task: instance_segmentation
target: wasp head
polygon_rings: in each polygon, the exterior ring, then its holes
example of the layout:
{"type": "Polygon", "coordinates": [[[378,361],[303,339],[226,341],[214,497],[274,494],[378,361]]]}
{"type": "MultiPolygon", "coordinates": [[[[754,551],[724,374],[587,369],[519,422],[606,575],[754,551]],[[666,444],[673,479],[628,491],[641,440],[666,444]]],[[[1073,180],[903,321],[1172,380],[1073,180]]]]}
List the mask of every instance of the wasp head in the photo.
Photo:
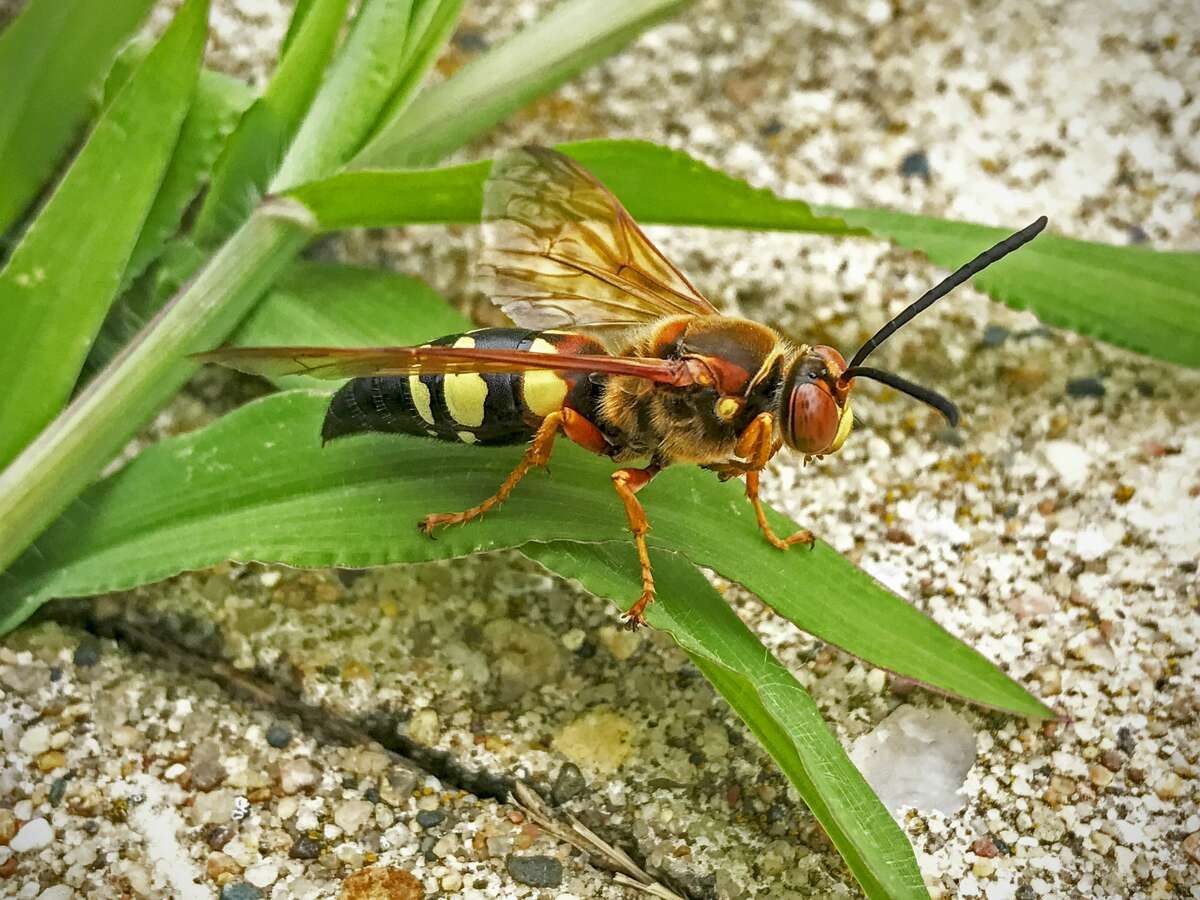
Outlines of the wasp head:
{"type": "Polygon", "coordinates": [[[786,373],[780,398],[780,422],[783,439],[791,448],[808,456],[819,456],[834,452],[840,448],[853,427],[853,413],[849,396],[850,382],[841,378],[846,369],[845,360],[835,348],[822,345],[802,348],[786,373]]]}

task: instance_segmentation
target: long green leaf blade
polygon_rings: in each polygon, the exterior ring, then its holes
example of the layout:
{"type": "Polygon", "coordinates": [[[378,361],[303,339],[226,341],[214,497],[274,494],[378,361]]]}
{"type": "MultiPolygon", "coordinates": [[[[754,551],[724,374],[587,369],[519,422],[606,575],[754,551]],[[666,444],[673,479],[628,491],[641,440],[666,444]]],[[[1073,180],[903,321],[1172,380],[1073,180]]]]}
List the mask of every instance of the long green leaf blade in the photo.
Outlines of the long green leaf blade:
{"type": "MultiPolygon", "coordinates": [[[[1034,311],[1043,321],[1153,357],[1200,369],[1200,252],[1158,252],[1147,247],[1105,245],[1046,233],[1002,263],[976,276],[977,287],[1010,306],[1034,311]]],[[[827,212],[904,246],[924,252],[933,262],[953,269],[988,245],[1006,236],[1010,230],[884,210],[828,208],[827,212]]]]}
{"type": "Polygon", "coordinates": [[[351,31],[328,70],[326,77],[271,184],[271,191],[281,192],[300,183],[332,173],[342,166],[366,141],[404,74],[412,0],[363,0],[351,31]]]}
{"type": "Polygon", "coordinates": [[[94,99],[93,92],[121,44],[134,32],[152,4],[152,0],[116,0],[100,3],[89,0],[30,0],[22,14],[0,34],[0,81],[3,97],[0,107],[0,234],[4,233],[23,212],[53,172],[88,115],[94,99]]]}
{"type": "MultiPolygon", "coordinates": [[[[604,140],[561,144],[557,148],[581,162],[619,197],[635,218],[646,223],[782,230],[837,234],[862,234],[837,218],[816,216],[803,201],[782,199],[764,189],[758,189],[711,168],[678,151],[642,141],[604,140]]],[[[482,189],[491,165],[487,161],[458,166],[414,171],[388,170],[349,171],[298,187],[292,193],[316,213],[324,231],[356,227],[381,227],[420,223],[478,223],[482,206],[482,189]]]]}
{"type": "Polygon", "coordinates": [[[132,254],[121,284],[126,287],[158,257],[170,237],[177,232],[185,212],[196,197],[208,176],[225,140],[253,100],[252,92],[244,82],[214,71],[202,70],[199,75],[195,98],[184,122],[171,161],[132,254]]]}
{"type": "MultiPolygon", "coordinates": [[[[1200,253],[1158,252],[1142,247],[1120,247],[1045,234],[975,278],[977,285],[998,300],[1017,308],[1029,308],[1044,320],[1138,352],[1183,365],[1200,368],[1200,253]]],[[[805,204],[753,188],[675,151],[638,141],[593,141],[559,147],[586,165],[622,199],[636,219],[648,223],[804,231],[848,235],[877,235],[926,253],[934,262],[954,269],[1006,234],[1008,230],[880,210],[863,210],[822,207],[815,212],[805,204]]],[[[482,163],[420,171],[352,171],[296,188],[295,194],[315,211],[324,229],[389,226],[420,222],[478,222],[481,191],[490,163],[482,163]]]]}
{"type": "Polygon", "coordinates": [[[166,169],[194,91],[206,34],[208,0],[187,0],[163,36],[102,115],[88,141],[37,219],[33,222],[0,275],[0,305],[6,326],[0,337],[0,381],[6,388],[0,395],[0,467],[9,461],[59,410],[71,391],[102,318],[113,298],[166,169]],[[103,227],[97,227],[96,214],[104,215],[103,227]]]}
{"type": "Polygon", "coordinates": [[[51,423],[0,474],[0,571],[4,570],[69,505],[144,424],[194,373],[196,366],[185,355],[221,343],[311,237],[315,224],[305,208],[295,201],[279,199],[259,208],[192,280],[51,423]]]}
{"type": "MultiPolygon", "coordinates": [[[[414,523],[427,512],[465,508],[491,492],[512,467],[520,448],[483,450],[413,438],[371,436],[336,442],[322,451],[318,434],[328,395],[293,392],[246,406],[202,433],[149,449],[122,473],[91,492],[12,571],[11,587],[0,590],[0,608],[28,611],[41,597],[113,590],[231,558],[276,560],[303,566],[361,566],[430,560],[548,540],[629,541],[623,513],[609,482],[611,464],[564,443],[554,452],[554,479],[531,476],[499,515],[429,540],[418,534],[414,523]],[[189,463],[204,457],[212,466],[189,463]]],[[[667,469],[643,495],[652,525],[651,546],[680,553],[745,585],[797,625],[873,663],[988,705],[1032,715],[1048,715],[1048,711],[986,660],[825,546],[781,554],[763,541],[739,487],[687,466],[667,469]]],[[[282,329],[298,342],[337,338],[339,297],[330,278],[307,298],[313,309],[301,320],[290,309],[273,312],[274,296],[257,311],[254,340],[268,340],[282,329]]],[[[440,330],[425,326],[430,308],[444,328],[445,307],[395,286],[395,313],[379,312],[370,342],[417,343],[440,330]]],[[[287,293],[294,303],[312,280],[305,266],[287,293]]],[[[788,534],[796,525],[772,513],[776,531],[788,534]]]]}
{"type": "MultiPolygon", "coordinates": [[[[791,673],[767,650],[698,571],[675,554],[658,553],[654,558],[658,598],[647,614],[650,625],[669,632],[752,731],[793,784],[841,854],[869,898],[928,897],[909,841],[850,760],[823,720],[813,699],[791,673]]],[[[631,547],[570,543],[528,544],[521,551],[550,570],[580,582],[585,589],[599,596],[634,596],[640,589],[636,556],[631,547]]]]}
{"type": "Polygon", "coordinates": [[[294,16],[303,18],[303,23],[279,64],[267,88],[243,118],[225,146],[214,170],[210,186],[193,228],[192,237],[201,246],[210,246],[226,236],[245,220],[261,198],[317,93],[345,17],[348,0],[316,0],[310,7],[297,7],[294,16]]]}
{"type": "Polygon", "coordinates": [[[527,28],[478,57],[453,76],[418,95],[403,114],[379,133],[350,164],[356,168],[399,167],[431,164],[494,125],[537,96],[553,89],[579,72],[621,49],[646,29],[683,8],[687,0],[611,0],[602,4],[591,0],[564,0],[527,28]]]}

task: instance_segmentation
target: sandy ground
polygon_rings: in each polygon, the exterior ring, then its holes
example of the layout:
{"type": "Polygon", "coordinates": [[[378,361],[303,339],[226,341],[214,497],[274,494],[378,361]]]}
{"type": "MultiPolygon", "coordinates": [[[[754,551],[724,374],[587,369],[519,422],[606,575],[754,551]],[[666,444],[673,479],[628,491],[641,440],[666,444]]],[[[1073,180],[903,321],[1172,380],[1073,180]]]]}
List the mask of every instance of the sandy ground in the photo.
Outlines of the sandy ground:
{"type": "MultiPolygon", "coordinates": [[[[74,603],[0,644],[0,893],[9,896],[350,897],[369,886],[361,868],[409,873],[429,897],[632,897],[602,858],[582,855],[558,837],[568,813],[627,850],[652,877],[686,898],[854,896],[858,890],[821,832],[766,755],[668,640],[616,631],[613,608],[547,575],[513,553],[352,576],[228,566],[93,604],[74,603]],[[533,783],[553,806],[550,826],[497,799],[515,778],[533,783]]],[[[1197,563],[1200,539],[1200,376],[1055,330],[966,288],[893,339],[878,360],[955,398],[967,419],[958,436],[939,431],[928,413],[868,387],[864,423],[839,455],[809,468],[781,459],[766,482],[770,500],[996,662],[1070,719],[1051,727],[973,709],[896,683],[796,631],[735,586],[726,591],[735,608],[808,687],[848,748],[895,712],[935,723],[926,746],[871,775],[915,786],[918,808],[898,811],[933,895],[951,897],[1200,897],[1197,563]]],[[[1044,212],[1065,235],[1175,249],[1200,249],[1200,55],[1193,3],[911,4],[724,3],[703,1],[460,154],[467,159],[516,143],[622,135],[668,143],[762,186],[822,204],[878,205],[1015,227],[1044,212]]],[[[654,228],[652,235],[722,308],[849,348],[941,274],[916,256],[875,242],[654,228]]],[[[431,228],[345,237],[337,252],[422,276],[464,309],[481,308],[469,271],[479,240],[473,229],[431,228]]],[[[212,64],[260,82],[287,18],[276,0],[223,0],[213,12],[212,64]]],[[[534,17],[546,3],[469,4],[449,58],[457,65],[534,17]]],[[[172,408],[176,420],[204,415],[194,394],[172,408]]]]}

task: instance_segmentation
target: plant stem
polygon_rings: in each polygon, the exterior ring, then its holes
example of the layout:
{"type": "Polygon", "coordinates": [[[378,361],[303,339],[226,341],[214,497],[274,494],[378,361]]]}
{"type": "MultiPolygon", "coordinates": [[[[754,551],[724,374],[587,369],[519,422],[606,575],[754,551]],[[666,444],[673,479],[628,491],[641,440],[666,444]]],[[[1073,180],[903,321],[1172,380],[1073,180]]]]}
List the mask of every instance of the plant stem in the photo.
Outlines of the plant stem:
{"type": "Polygon", "coordinates": [[[196,368],[184,355],[219,344],[315,232],[315,217],[298,201],[284,199],[265,202],[213,257],[195,279],[150,321],[134,339],[0,475],[0,571],[4,570],[65,508],[192,375],[196,368]]]}

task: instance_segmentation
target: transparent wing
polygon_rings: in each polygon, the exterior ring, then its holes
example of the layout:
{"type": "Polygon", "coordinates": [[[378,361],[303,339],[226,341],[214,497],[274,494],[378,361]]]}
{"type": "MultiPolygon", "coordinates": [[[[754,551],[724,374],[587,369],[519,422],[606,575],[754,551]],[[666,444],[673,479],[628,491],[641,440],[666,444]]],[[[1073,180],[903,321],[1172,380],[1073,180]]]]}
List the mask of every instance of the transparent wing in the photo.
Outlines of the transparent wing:
{"type": "Polygon", "coordinates": [[[665,384],[684,386],[694,382],[682,361],[600,355],[575,355],[472,348],[434,347],[332,348],[295,347],[226,348],[192,355],[194,361],[216,363],[247,373],[268,377],[299,375],[338,380],[376,375],[442,374],[447,373],[503,373],[544,370],[630,375],[665,384]]]}
{"type": "Polygon", "coordinates": [[[569,326],[627,326],[678,315],[705,316],[718,312],[644,234],[613,194],[576,162],[559,152],[539,147],[526,147],[497,157],[484,190],[483,215],[485,244],[479,269],[490,297],[517,323],[530,329],[569,326]]]}

